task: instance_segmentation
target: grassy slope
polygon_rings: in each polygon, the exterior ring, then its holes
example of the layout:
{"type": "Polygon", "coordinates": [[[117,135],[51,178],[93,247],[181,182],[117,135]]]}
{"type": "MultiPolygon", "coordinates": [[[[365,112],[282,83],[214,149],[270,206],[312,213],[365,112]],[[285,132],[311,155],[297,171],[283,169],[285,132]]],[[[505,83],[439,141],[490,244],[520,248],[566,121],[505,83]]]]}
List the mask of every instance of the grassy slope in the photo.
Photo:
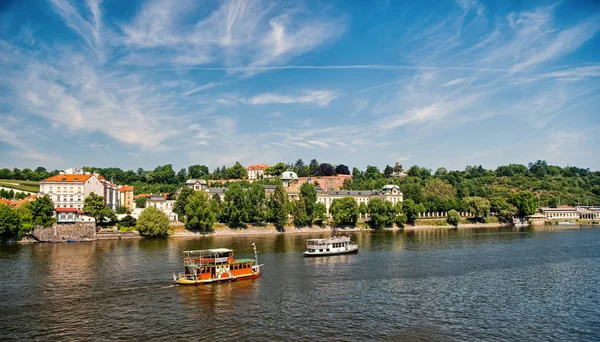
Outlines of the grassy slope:
{"type": "Polygon", "coordinates": [[[10,180],[0,179],[0,186],[24,191],[35,192],[35,193],[39,192],[39,182],[35,181],[12,180],[10,180]]]}

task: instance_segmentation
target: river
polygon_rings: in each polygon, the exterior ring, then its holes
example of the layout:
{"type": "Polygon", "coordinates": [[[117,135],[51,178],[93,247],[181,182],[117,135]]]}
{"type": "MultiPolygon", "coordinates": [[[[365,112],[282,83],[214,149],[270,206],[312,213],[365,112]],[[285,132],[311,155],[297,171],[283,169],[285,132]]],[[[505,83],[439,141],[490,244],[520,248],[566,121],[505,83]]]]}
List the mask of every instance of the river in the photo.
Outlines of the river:
{"type": "Polygon", "coordinates": [[[292,234],[265,236],[235,236],[107,241],[56,244],[0,245],[0,340],[177,340],[246,341],[365,340],[411,341],[518,340],[600,340],[600,230],[582,227],[573,229],[545,228],[538,230],[516,228],[361,232],[351,235],[361,246],[358,255],[306,258],[302,254],[306,238],[321,237],[325,234],[292,234]],[[237,257],[250,256],[255,240],[263,273],[259,279],[191,287],[173,285],[171,273],[181,271],[183,250],[225,247],[234,249],[237,257]]]}

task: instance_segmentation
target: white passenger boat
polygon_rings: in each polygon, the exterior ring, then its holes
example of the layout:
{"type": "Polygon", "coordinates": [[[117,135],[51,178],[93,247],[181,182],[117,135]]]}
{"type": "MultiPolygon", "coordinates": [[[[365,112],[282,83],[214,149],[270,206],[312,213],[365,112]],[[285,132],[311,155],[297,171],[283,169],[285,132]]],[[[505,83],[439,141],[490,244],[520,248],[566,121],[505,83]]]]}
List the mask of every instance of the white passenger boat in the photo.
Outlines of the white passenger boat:
{"type": "Polygon", "coordinates": [[[358,251],[358,245],[351,242],[350,237],[344,236],[335,236],[325,239],[307,239],[307,249],[304,253],[305,257],[324,256],[357,253],[358,251]]]}

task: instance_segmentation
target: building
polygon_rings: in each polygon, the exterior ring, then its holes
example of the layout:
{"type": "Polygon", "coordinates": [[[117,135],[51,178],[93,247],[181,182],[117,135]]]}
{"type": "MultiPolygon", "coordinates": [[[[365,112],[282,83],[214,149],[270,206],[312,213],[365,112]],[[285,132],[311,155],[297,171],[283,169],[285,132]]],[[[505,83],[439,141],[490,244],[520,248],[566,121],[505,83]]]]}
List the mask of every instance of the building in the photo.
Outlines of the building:
{"type": "Polygon", "coordinates": [[[287,188],[294,188],[298,187],[298,177],[296,173],[292,171],[286,171],[282,173],[280,177],[283,183],[283,186],[287,188]]]}
{"type": "Polygon", "coordinates": [[[122,185],[124,186],[118,186],[119,196],[119,205],[124,207],[131,212],[134,208],[134,197],[133,186],[122,185]]]}
{"type": "Polygon", "coordinates": [[[208,187],[207,181],[202,179],[188,179],[185,184],[185,186],[193,189],[197,191],[204,190],[206,190],[208,187]]]}
{"type": "Polygon", "coordinates": [[[269,178],[269,176],[265,175],[264,170],[270,166],[266,164],[253,164],[247,167],[247,178],[250,180],[254,180],[258,179],[269,178]]]}
{"type": "Polygon", "coordinates": [[[337,190],[341,189],[346,181],[352,181],[352,175],[339,174],[334,176],[320,176],[302,177],[298,177],[298,182],[297,186],[301,186],[302,184],[307,182],[312,183],[317,182],[319,187],[328,190],[337,190]]]}
{"type": "Polygon", "coordinates": [[[150,194],[150,196],[146,197],[146,208],[151,206],[155,207],[167,215],[169,219],[173,221],[178,219],[178,215],[172,211],[176,200],[166,200],[164,196],[159,194],[150,194]]]}
{"type": "Polygon", "coordinates": [[[400,166],[398,159],[395,164],[394,169],[391,175],[391,177],[396,178],[402,178],[408,176],[406,173],[405,174],[401,165],[400,166]]]}
{"type": "Polygon", "coordinates": [[[374,191],[370,190],[366,191],[336,190],[323,190],[321,189],[317,191],[317,202],[325,205],[327,214],[330,215],[330,208],[334,200],[343,198],[344,197],[353,197],[359,205],[363,202],[366,206],[370,200],[374,198],[379,198],[385,201],[390,201],[393,205],[403,201],[403,194],[397,185],[386,185],[381,191],[374,191]]]}
{"type": "Polygon", "coordinates": [[[83,211],[81,209],[71,208],[55,208],[56,216],[56,222],[59,224],[73,224],[79,222],[95,222],[94,218],[89,216],[83,215],[83,211]]]}
{"type": "Polygon", "coordinates": [[[105,178],[101,176],[96,174],[96,175],[101,182],[103,186],[103,192],[104,202],[105,206],[109,207],[111,210],[116,211],[119,206],[119,193],[118,186],[114,183],[105,179],[105,178]]]}
{"type": "Polygon", "coordinates": [[[40,196],[48,195],[54,203],[55,208],[71,208],[82,209],[86,197],[93,193],[104,197],[105,190],[103,184],[96,175],[88,173],[82,174],[66,174],[62,173],[40,181],[40,196]]]}
{"type": "Polygon", "coordinates": [[[595,220],[600,219],[600,207],[568,207],[550,208],[544,207],[540,209],[540,213],[548,220],[595,220]]]}

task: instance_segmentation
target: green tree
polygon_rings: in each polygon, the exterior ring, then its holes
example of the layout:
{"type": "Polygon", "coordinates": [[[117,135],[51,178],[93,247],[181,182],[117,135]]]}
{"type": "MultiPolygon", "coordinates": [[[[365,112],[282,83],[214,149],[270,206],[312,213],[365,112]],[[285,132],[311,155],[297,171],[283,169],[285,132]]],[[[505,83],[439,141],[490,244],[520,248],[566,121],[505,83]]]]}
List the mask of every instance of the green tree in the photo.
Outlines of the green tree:
{"type": "Polygon", "coordinates": [[[310,175],[311,176],[315,176],[318,174],[319,168],[320,165],[316,159],[312,159],[308,167],[310,175]]]}
{"type": "Polygon", "coordinates": [[[84,200],[83,212],[87,215],[93,217],[96,221],[96,223],[101,223],[108,219],[115,219],[115,214],[109,208],[104,205],[104,197],[98,195],[94,193],[90,193],[84,200]]]}
{"type": "Polygon", "coordinates": [[[358,207],[356,200],[352,197],[344,197],[342,198],[333,200],[330,209],[331,214],[335,225],[355,225],[358,219],[359,212],[358,207]]]}
{"type": "Polygon", "coordinates": [[[423,190],[423,194],[427,197],[428,196],[437,197],[441,199],[450,199],[456,197],[456,189],[450,184],[448,184],[441,180],[436,178],[428,180],[423,190]]]}
{"type": "Polygon", "coordinates": [[[406,199],[402,204],[402,210],[403,212],[406,216],[407,222],[411,223],[411,224],[415,222],[415,221],[418,217],[419,213],[426,211],[422,203],[417,204],[411,199],[406,199]]]}
{"type": "Polygon", "coordinates": [[[293,214],[294,224],[299,227],[306,226],[312,225],[312,221],[308,215],[306,209],[305,202],[301,200],[297,200],[292,202],[293,204],[293,214]]]}
{"type": "Polygon", "coordinates": [[[299,199],[304,202],[304,205],[309,222],[308,224],[312,223],[314,219],[315,213],[315,208],[317,199],[317,195],[316,190],[314,185],[306,182],[301,185],[300,190],[299,199]]]}
{"type": "Polygon", "coordinates": [[[391,165],[386,165],[386,167],[384,169],[383,174],[385,178],[390,178],[392,174],[394,171],[393,167],[389,166],[391,165]]]}
{"type": "Polygon", "coordinates": [[[144,197],[139,197],[135,199],[135,204],[136,208],[145,208],[146,206],[146,198],[144,197]]]}
{"type": "Polygon", "coordinates": [[[321,225],[323,224],[323,222],[327,221],[326,207],[325,204],[321,203],[317,203],[315,206],[314,215],[314,220],[316,224],[321,225]]]}
{"type": "Polygon", "coordinates": [[[238,183],[233,183],[225,193],[224,200],[222,206],[221,218],[222,222],[227,223],[232,228],[242,227],[245,222],[248,222],[248,215],[246,211],[245,196],[244,191],[238,183]]]}
{"type": "Polygon", "coordinates": [[[374,198],[369,201],[367,207],[371,225],[375,229],[381,229],[386,226],[393,224],[396,214],[391,202],[383,200],[379,198],[374,198]]]}
{"type": "Polygon", "coordinates": [[[266,168],[264,172],[266,175],[275,176],[279,176],[284,172],[286,171],[287,167],[283,162],[276,163],[278,164],[266,168]]]}
{"type": "Polygon", "coordinates": [[[466,209],[474,215],[477,219],[481,220],[488,216],[490,212],[491,206],[490,201],[484,198],[476,196],[473,196],[465,198],[465,205],[466,209]]]}
{"type": "Polygon", "coordinates": [[[269,208],[271,219],[275,226],[279,231],[283,231],[285,226],[288,222],[289,206],[289,202],[287,194],[280,181],[276,186],[274,193],[270,196],[269,201],[269,208]]]}
{"type": "Polygon", "coordinates": [[[54,211],[54,206],[52,200],[47,195],[41,196],[43,197],[38,197],[35,201],[31,202],[31,212],[32,220],[33,224],[45,227],[51,226],[55,222],[54,211]]]}
{"type": "Polygon", "coordinates": [[[455,210],[453,209],[448,212],[447,222],[452,225],[456,227],[457,227],[459,223],[461,218],[459,213],[455,210]]]}
{"type": "Polygon", "coordinates": [[[117,214],[129,214],[130,212],[127,208],[123,206],[119,206],[116,211],[117,214]]]}
{"type": "Polygon", "coordinates": [[[210,196],[203,192],[195,192],[189,199],[188,203],[185,208],[185,218],[186,216],[185,225],[186,229],[191,230],[198,230],[204,232],[208,232],[212,231],[214,222],[217,220],[212,208],[210,196]]]}
{"type": "Polygon", "coordinates": [[[558,201],[556,197],[550,197],[548,201],[548,206],[551,208],[557,208],[558,206],[558,201]]]}
{"type": "Polygon", "coordinates": [[[119,222],[119,226],[126,227],[135,227],[137,222],[137,220],[133,217],[130,215],[126,215],[126,216],[122,218],[119,222]]]}
{"type": "Polygon", "coordinates": [[[266,218],[266,199],[265,190],[263,186],[257,183],[252,183],[248,189],[245,194],[246,198],[245,200],[246,210],[249,222],[260,223],[264,222],[266,218]]]}
{"type": "Polygon", "coordinates": [[[195,179],[201,178],[209,174],[209,170],[207,166],[203,165],[192,165],[188,167],[188,177],[195,179]]]}
{"type": "Polygon", "coordinates": [[[236,164],[230,168],[229,167],[226,171],[226,175],[228,179],[241,179],[246,178],[247,174],[247,169],[238,162],[236,162],[236,164]]]}
{"type": "Polygon", "coordinates": [[[188,203],[189,199],[195,192],[192,188],[184,187],[180,193],[177,197],[175,202],[173,206],[173,211],[178,215],[180,222],[184,222],[185,217],[186,213],[186,207],[188,203]]]}
{"type": "Polygon", "coordinates": [[[490,198],[490,205],[491,211],[496,213],[499,220],[503,222],[511,223],[518,210],[515,206],[510,203],[503,197],[499,196],[494,197],[490,198]]]}
{"type": "Polygon", "coordinates": [[[5,241],[11,239],[16,239],[21,226],[20,218],[14,210],[4,204],[0,204],[0,240],[5,241]]]}
{"type": "Polygon", "coordinates": [[[517,208],[519,216],[523,217],[534,214],[537,208],[536,203],[537,198],[529,191],[520,191],[519,193],[515,194],[510,197],[510,202],[517,208]]]}
{"type": "Polygon", "coordinates": [[[159,237],[168,235],[169,225],[169,220],[166,214],[155,207],[151,206],[143,210],[137,221],[136,229],[143,235],[146,236],[159,237]]]}
{"type": "Polygon", "coordinates": [[[359,206],[359,213],[361,217],[366,218],[366,214],[368,213],[368,209],[366,204],[363,202],[361,202],[359,206]]]}

